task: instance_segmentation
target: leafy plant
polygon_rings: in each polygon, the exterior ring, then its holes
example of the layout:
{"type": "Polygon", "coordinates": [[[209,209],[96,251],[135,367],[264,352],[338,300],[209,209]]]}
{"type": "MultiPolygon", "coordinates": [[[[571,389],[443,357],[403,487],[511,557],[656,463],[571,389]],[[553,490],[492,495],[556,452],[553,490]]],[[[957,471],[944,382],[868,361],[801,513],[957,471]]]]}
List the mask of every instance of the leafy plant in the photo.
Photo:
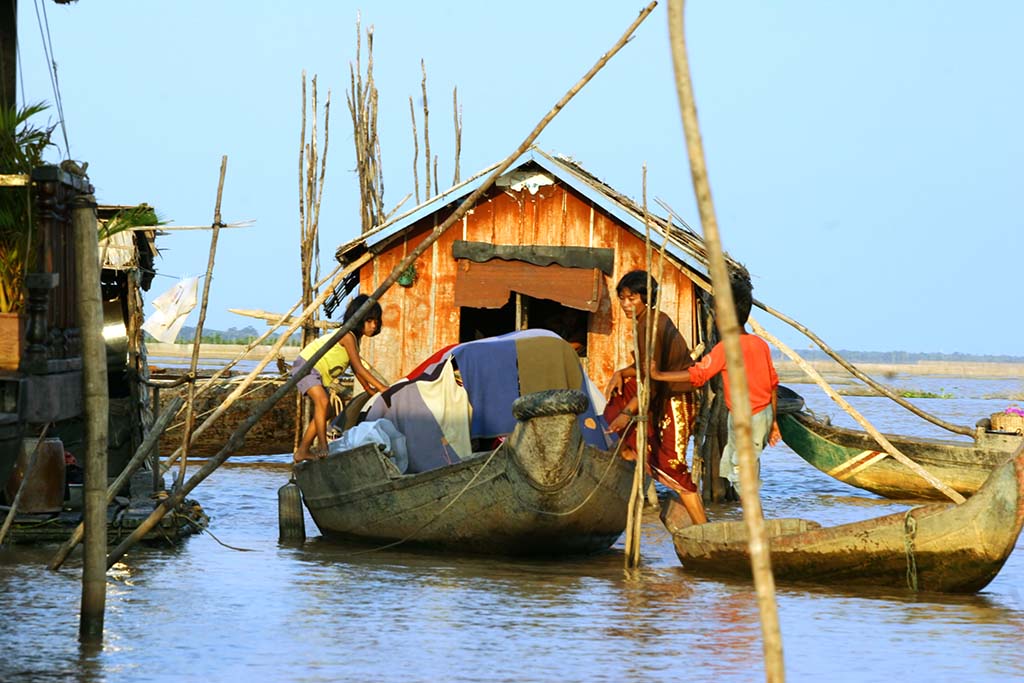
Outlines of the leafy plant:
{"type": "Polygon", "coordinates": [[[142,204],[134,207],[130,207],[120,210],[104,224],[99,225],[99,239],[103,240],[124,231],[143,226],[155,226],[164,225],[167,221],[160,219],[153,208],[145,204],[142,204]]]}
{"type": "MultiPolygon", "coordinates": [[[[19,311],[24,305],[24,276],[31,266],[36,252],[36,238],[32,208],[31,186],[26,183],[19,186],[0,188],[0,313],[19,311]]],[[[46,110],[46,106],[40,103],[26,106],[21,109],[0,107],[0,174],[15,175],[28,175],[36,167],[42,165],[44,152],[52,145],[51,138],[55,126],[39,127],[32,124],[29,120],[46,110]]]]}

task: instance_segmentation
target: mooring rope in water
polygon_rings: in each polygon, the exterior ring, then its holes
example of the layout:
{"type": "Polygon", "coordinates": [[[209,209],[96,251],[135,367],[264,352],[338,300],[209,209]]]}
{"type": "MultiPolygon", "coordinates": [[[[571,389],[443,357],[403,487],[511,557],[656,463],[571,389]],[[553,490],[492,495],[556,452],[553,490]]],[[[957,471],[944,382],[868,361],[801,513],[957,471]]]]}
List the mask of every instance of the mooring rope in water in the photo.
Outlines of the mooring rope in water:
{"type": "Polygon", "coordinates": [[[904,523],[904,538],[905,550],[907,561],[907,584],[910,589],[916,592],[918,591],[918,578],[916,560],[914,552],[914,540],[916,536],[917,526],[916,518],[913,517],[913,508],[906,512],[904,523]]]}

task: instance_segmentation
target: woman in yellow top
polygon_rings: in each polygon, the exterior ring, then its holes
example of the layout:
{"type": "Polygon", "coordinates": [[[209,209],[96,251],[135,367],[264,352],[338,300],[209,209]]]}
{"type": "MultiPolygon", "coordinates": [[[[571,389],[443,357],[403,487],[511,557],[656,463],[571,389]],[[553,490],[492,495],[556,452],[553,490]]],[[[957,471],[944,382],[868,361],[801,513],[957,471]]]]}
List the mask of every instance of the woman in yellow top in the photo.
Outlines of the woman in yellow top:
{"type": "MultiPolygon", "coordinates": [[[[296,384],[298,391],[306,394],[313,402],[314,414],[304,433],[294,457],[295,461],[325,457],[327,453],[326,427],[329,402],[326,388],[350,366],[362,386],[371,394],[385,390],[388,386],[377,379],[362,363],[359,353],[359,344],[362,336],[375,337],[382,329],[382,309],[379,303],[375,303],[359,326],[354,330],[347,333],[318,360],[308,374],[296,384]],[[318,448],[311,449],[314,439],[318,439],[318,448]]],[[[333,335],[328,333],[316,339],[301,350],[292,367],[291,374],[295,375],[319,349],[330,341],[333,335]]],[[[368,295],[362,294],[353,299],[346,308],[343,321],[347,322],[368,299],[368,295]]]]}

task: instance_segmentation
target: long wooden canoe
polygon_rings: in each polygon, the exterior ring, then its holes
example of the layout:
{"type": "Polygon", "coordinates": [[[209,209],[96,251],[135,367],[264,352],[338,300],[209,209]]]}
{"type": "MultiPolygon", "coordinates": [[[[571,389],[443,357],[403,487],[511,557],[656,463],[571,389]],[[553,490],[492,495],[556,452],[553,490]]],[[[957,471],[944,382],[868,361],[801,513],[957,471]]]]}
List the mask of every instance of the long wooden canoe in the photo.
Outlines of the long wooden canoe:
{"type": "Polygon", "coordinates": [[[588,405],[586,395],[574,390],[552,390],[524,396],[513,405],[517,423],[510,437],[494,451],[476,453],[462,462],[417,474],[402,475],[375,446],[362,446],[318,460],[309,460],[295,465],[295,477],[311,516],[324,536],[385,544],[399,541],[465,551],[511,555],[557,555],[596,552],[610,547],[623,532],[634,465],[612,452],[596,448],[583,441],[576,416],[588,405]]]}
{"type": "MultiPolygon", "coordinates": [[[[776,579],[839,585],[863,584],[900,589],[968,593],[982,590],[997,574],[1016,545],[1024,519],[1024,445],[993,471],[980,490],[963,504],[931,504],[874,519],[826,528],[805,520],[770,520],[769,529],[772,568],[776,579]]],[[[688,527],[673,533],[676,551],[685,569],[721,575],[750,576],[750,562],[745,525],[741,522],[720,522],[688,527]]]]}
{"type": "MultiPolygon", "coordinates": [[[[778,421],[783,440],[795,452],[822,472],[853,486],[893,499],[926,499],[945,500],[946,496],[917,474],[885,452],[867,432],[834,426],[805,411],[788,413],[780,410],[778,421]]],[[[1007,459],[1024,438],[1015,434],[992,432],[979,428],[974,440],[935,439],[886,434],[887,438],[900,452],[919,464],[939,479],[966,497],[975,494],[996,466],[1007,459]]],[[[780,397],[786,392],[793,393],[780,386],[780,397]]]]}

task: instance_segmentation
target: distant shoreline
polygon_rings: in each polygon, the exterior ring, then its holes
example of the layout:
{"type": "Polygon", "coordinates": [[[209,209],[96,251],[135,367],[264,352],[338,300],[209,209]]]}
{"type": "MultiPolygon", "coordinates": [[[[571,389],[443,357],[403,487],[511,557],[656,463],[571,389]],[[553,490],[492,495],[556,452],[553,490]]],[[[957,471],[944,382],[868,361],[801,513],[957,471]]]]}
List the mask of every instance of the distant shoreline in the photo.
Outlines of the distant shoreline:
{"type": "MultiPolygon", "coordinates": [[[[229,361],[235,359],[249,345],[237,344],[200,344],[200,357],[204,360],[222,360],[229,361]]],[[[155,342],[147,342],[146,346],[148,358],[190,358],[192,353],[192,344],[171,344],[155,342]]],[[[261,360],[272,350],[272,345],[257,345],[245,355],[245,360],[261,360]]],[[[279,352],[288,362],[293,360],[298,356],[299,346],[282,346],[279,352]]]]}
{"type": "MultiPolygon", "coordinates": [[[[1015,378],[1024,379],[1024,363],[935,361],[920,361],[913,363],[852,363],[856,367],[874,379],[885,379],[890,376],[899,374],[980,378],[1015,378]]],[[[853,378],[836,361],[807,361],[810,366],[824,375],[840,374],[853,378]]],[[[805,376],[802,370],[792,360],[775,361],[776,368],[779,374],[786,377],[805,376]]]]}

